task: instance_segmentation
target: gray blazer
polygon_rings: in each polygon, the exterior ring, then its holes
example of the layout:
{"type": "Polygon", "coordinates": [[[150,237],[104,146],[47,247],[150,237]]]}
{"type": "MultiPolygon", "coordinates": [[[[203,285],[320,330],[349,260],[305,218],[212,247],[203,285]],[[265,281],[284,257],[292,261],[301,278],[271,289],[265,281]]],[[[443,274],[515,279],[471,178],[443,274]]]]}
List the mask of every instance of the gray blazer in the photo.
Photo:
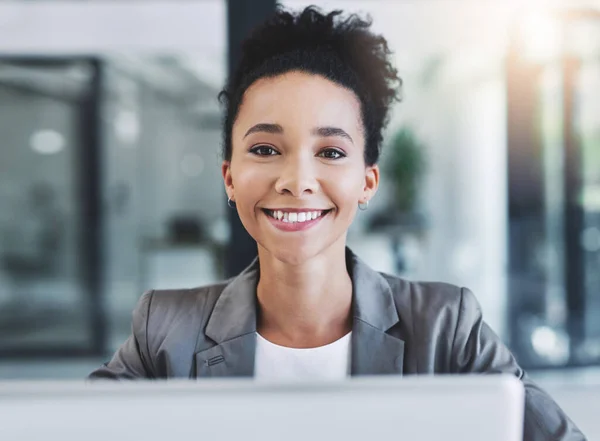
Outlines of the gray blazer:
{"type": "MultiPolygon", "coordinates": [[[[353,282],[353,320],[351,372],[352,376],[394,374],[399,375],[457,373],[510,373],[521,379],[526,389],[526,405],[524,435],[525,441],[586,440],[583,435],[550,397],[530,380],[509,351],[482,319],[481,309],[475,297],[468,289],[440,283],[415,283],[374,271],[347,249],[347,266],[353,282]]],[[[252,265],[238,276],[226,282],[206,287],[184,290],[146,292],[141,298],[133,313],[132,334],[110,361],[92,373],[89,378],[133,379],[137,378],[210,377],[253,376],[257,321],[256,288],[259,276],[259,263],[256,259],[252,265]]]]}

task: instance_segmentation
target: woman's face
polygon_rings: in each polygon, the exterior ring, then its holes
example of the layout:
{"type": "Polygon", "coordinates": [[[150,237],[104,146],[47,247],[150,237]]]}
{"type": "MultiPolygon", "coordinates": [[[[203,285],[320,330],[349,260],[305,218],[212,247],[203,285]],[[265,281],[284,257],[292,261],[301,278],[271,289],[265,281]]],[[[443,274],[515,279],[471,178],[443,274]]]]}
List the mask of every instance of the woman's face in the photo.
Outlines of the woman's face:
{"type": "Polygon", "coordinates": [[[320,76],[297,72],[291,72],[272,78],[261,78],[246,90],[232,133],[232,157],[230,162],[225,161],[222,168],[227,194],[236,204],[240,218],[245,228],[261,247],[278,259],[293,264],[301,263],[325,251],[334,245],[345,246],[346,233],[355,215],[359,202],[366,202],[372,197],[378,187],[379,173],[377,166],[366,166],[364,160],[364,132],[362,123],[360,103],[354,93],[320,76]]]}

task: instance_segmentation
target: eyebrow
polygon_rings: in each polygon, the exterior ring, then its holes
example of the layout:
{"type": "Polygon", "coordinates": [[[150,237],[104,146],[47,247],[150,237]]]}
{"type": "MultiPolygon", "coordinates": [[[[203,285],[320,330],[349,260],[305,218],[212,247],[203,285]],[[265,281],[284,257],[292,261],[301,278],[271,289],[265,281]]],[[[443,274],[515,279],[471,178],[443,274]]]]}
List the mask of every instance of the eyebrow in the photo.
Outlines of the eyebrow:
{"type": "MultiPolygon", "coordinates": [[[[311,135],[323,137],[342,137],[347,139],[354,144],[352,137],[347,132],[340,128],[336,127],[327,126],[325,127],[319,127],[315,128],[311,131],[311,135]]],[[[266,123],[260,123],[253,126],[245,133],[244,138],[251,134],[260,132],[274,134],[282,134],[284,131],[282,126],[278,124],[266,123]]]]}
{"type": "Polygon", "coordinates": [[[264,123],[260,123],[253,126],[245,133],[244,138],[251,134],[260,132],[274,134],[279,134],[283,133],[283,127],[278,124],[264,123]]]}
{"type": "Polygon", "coordinates": [[[347,139],[351,142],[354,143],[352,138],[347,132],[340,128],[334,127],[316,127],[311,133],[314,135],[324,137],[342,137],[347,139]]]}

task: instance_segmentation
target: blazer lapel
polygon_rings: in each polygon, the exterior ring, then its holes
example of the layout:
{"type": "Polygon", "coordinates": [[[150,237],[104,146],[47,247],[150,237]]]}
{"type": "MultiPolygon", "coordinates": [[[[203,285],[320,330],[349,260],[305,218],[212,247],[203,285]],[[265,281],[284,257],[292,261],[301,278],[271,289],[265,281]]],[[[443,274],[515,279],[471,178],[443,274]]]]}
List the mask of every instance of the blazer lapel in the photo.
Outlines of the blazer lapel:
{"type": "Polygon", "coordinates": [[[353,323],[351,348],[351,376],[362,375],[402,374],[404,361],[404,341],[387,333],[389,329],[396,325],[400,320],[391,289],[386,279],[363,262],[349,250],[347,250],[347,262],[353,282],[353,323]]]}
{"type": "Polygon", "coordinates": [[[255,259],[253,263],[224,289],[216,303],[205,330],[205,335],[214,341],[216,345],[195,354],[196,377],[218,377],[253,376],[256,344],[256,288],[259,276],[258,259],[255,259]]]}
{"type": "Polygon", "coordinates": [[[404,352],[404,342],[364,322],[355,319],[352,338],[351,371],[352,376],[366,375],[403,374],[404,352]]]}
{"type": "Polygon", "coordinates": [[[195,357],[196,367],[196,377],[251,377],[254,373],[254,367],[256,340],[256,333],[250,333],[224,342],[209,349],[197,353],[195,357]]]}
{"type": "MultiPolygon", "coordinates": [[[[404,341],[387,333],[389,329],[398,324],[399,318],[391,288],[386,279],[363,262],[347,248],[347,265],[353,281],[353,326],[351,348],[351,375],[402,374],[404,361],[404,341]]],[[[205,335],[214,341],[216,345],[208,349],[195,353],[196,377],[207,377],[253,376],[256,345],[257,306],[256,301],[256,288],[259,277],[259,263],[257,258],[248,268],[238,276],[224,289],[216,303],[205,330],[205,335]]]]}

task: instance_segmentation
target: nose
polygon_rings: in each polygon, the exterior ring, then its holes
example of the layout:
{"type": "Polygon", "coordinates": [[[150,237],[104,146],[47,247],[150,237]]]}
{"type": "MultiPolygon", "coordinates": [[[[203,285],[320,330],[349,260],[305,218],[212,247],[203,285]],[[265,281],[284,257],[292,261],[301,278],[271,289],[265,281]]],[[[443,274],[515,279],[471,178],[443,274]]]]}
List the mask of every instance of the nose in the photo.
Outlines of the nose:
{"type": "Polygon", "coordinates": [[[303,155],[291,155],[286,158],[275,185],[276,191],[280,194],[287,194],[298,197],[309,194],[314,194],[318,189],[318,182],[314,165],[312,163],[312,156],[309,158],[304,158],[303,155]]]}

